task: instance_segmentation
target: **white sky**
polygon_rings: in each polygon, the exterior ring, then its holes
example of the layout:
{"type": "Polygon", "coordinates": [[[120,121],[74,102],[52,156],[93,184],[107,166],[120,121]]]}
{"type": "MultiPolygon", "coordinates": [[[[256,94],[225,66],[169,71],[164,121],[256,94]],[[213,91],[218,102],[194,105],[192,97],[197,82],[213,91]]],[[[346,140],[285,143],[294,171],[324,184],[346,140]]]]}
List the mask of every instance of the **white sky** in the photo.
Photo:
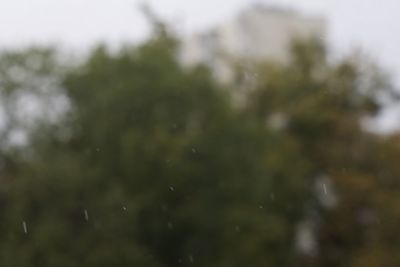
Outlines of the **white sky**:
{"type": "Polygon", "coordinates": [[[185,33],[204,29],[227,19],[232,16],[242,8],[253,3],[263,3],[280,5],[292,7],[306,14],[319,14],[325,16],[329,25],[328,40],[335,51],[342,53],[357,47],[361,48],[377,60],[392,73],[396,81],[400,86],[400,0],[196,0],[73,0],[0,0],[0,48],[10,48],[36,44],[58,44],[71,49],[85,49],[100,41],[115,45],[128,41],[133,41],[144,37],[147,31],[145,20],[138,10],[139,3],[147,2],[155,11],[185,33]]]}
{"type": "Polygon", "coordinates": [[[336,50],[344,51],[357,47],[361,47],[378,59],[388,68],[396,70],[396,74],[400,75],[400,4],[400,0],[201,0],[149,0],[145,1],[137,0],[0,0],[0,47],[12,47],[31,44],[54,43],[62,44],[72,48],[84,48],[90,46],[99,41],[115,44],[125,41],[137,40],[145,35],[147,28],[143,17],[138,10],[139,3],[148,2],[158,14],[162,15],[183,31],[188,32],[206,28],[223,21],[236,13],[241,8],[256,2],[294,7],[304,13],[319,14],[326,16],[329,26],[329,39],[336,50]]]}

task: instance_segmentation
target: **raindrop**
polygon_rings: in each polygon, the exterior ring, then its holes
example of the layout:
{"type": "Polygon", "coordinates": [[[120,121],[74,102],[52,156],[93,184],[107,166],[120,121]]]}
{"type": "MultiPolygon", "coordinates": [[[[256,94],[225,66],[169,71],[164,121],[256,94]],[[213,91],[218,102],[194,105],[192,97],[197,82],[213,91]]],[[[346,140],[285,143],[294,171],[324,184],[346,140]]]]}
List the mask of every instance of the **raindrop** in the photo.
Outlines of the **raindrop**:
{"type": "Polygon", "coordinates": [[[259,208],[262,209],[263,209],[263,205],[259,205],[259,208]]]}
{"type": "Polygon", "coordinates": [[[194,261],[193,255],[191,253],[188,257],[190,262],[193,263],[194,261]]]}
{"type": "Polygon", "coordinates": [[[25,221],[23,221],[22,224],[24,233],[27,234],[28,232],[27,225],[25,221]]]}
{"type": "Polygon", "coordinates": [[[169,229],[171,230],[173,228],[173,224],[171,222],[167,222],[169,223],[167,224],[169,229]]]}
{"type": "Polygon", "coordinates": [[[191,149],[192,153],[196,153],[197,152],[195,148],[193,148],[191,149]]]}
{"type": "Polygon", "coordinates": [[[269,195],[271,200],[274,201],[275,199],[275,194],[274,193],[270,193],[270,195],[269,195]]]}
{"type": "Polygon", "coordinates": [[[324,184],[322,184],[324,193],[326,196],[327,192],[327,188],[325,182],[324,184]]]}
{"type": "Polygon", "coordinates": [[[88,211],[85,209],[84,212],[84,216],[86,221],[90,220],[89,219],[88,211]]]}
{"type": "Polygon", "coordinates": [[[236,232],[240,232],[240,227],[239,226],[235,226],[235,230],[236,232]]]}
{"type": "Polygon", "coordinates": [[[171,186],[169,187],[170,191],[174,191],[175,190],[174,187],[171,186]]]}
{"type": "Polygon", "coordinates": [[[124,207],[123,205],[122,210],[126,211],[127,209],[125,205],[124,207]]]}

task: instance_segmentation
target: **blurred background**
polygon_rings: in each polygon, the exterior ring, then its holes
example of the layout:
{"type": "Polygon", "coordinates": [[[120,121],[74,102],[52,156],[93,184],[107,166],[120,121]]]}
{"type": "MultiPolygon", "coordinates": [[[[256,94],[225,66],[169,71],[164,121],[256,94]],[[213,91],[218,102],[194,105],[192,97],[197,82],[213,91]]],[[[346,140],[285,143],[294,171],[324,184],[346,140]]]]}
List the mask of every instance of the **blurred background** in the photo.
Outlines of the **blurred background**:
{"type": "Polygon", "coordinates": [[[369,1],[290,1],[204,1],[196,3],[181,0],[157,1],[84,1],[15,0],[2,3],[0,11],[0,266],[91,266],[95,267],[128,266],[202,266],[351,267],[400,266],[400,229],[400,167],[397,160],[400,156],[399,107],[400,87],[400,39],[396,33],[400,23],[396,12],[399,5],[395,0],[369,1]]]}

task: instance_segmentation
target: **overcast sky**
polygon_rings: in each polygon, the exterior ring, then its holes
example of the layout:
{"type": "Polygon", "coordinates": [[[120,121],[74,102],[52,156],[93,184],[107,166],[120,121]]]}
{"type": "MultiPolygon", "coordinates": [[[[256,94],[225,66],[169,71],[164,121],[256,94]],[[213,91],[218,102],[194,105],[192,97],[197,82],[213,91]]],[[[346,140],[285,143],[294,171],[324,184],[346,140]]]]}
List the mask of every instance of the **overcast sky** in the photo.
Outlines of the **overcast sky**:
{"type": "MultiPolygon", "coordinates": [[[[236,13],[242,8],[253,3],[261,3],[274,4],[292,7],[304,13],[324,15],[328,22],[329,28],[328,37],[336,51],[346,51],[355,47],[361,47],[375,57],[383,62],[386,67],[394,70],[400,78],[400,0],[394,0],[223,0],[204,0],[200,1],[178,0],[147,0],[154,10],[172,22],[183,31],[187,32],[204,29],[227,19],[236,13]]],[[[143,1],[137,0],[0,0],[0,47],[12,47],[31,44],[52,43],[59,43],[71,48],[86,48],[99,41],[103,41],[113,44],[117,44],[123,41],[137,40],[144,37],[147,30],[145,22],[137,7],[143,1]]]]}
{"type": "MultiPolygon", "coordinates": [[[[328,42],[334,52],[343,53],[357,47],[361,48],[374,58],[392,74],[398,85],[400,85],[400,0],[200,0],[196,1],[192,0],[96,0],[0,0],[0,48],[12,48],[36,44],[57,44],[72,49],[86,49],[100,41],[115,45],[128,41],[136,41],[141,39],[146,35],[148,28],[143,17],[138,9],[140,3],[147,2],[159,14],[185,33],[206,29],[233,16],[241,9],[253,3],[262,3],[279,5],[294,8],[302,13],[325,16],[328,23],[328,42]]],[[[397,120],[396,116],[391,120],[397,120]]]]}

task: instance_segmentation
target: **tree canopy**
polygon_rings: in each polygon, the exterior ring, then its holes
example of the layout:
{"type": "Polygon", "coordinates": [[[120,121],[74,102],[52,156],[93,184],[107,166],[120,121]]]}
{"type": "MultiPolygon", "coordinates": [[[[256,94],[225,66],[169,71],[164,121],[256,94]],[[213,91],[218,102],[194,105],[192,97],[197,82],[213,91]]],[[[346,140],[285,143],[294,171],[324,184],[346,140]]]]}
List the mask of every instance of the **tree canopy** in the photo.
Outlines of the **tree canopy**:
{"type": "MultiPolygon", "coordinates": [[[[250,87],[243,95],[245,106],[234,106],[230,93],[239,84],[220,85],[206,66],[184,68],[176,57],[180,42],[161,27],[151,38],[140,45],[124,47],[117,52],[110,52],[104,45],[94,49],[84,63],[62,66],[56,53],[48,50],[32,50],[21,53],[6,53],[0,58],[1,90],[2,99],[16,100],[2,105],[9,119],[4,136],[13,136],[8,129],[23,129],[27,142],[18,146],[9,146],[6,140],[1,142],[0,183],[0,266],[7,266],[227,266],[395,266],[400,261],[395,252],[399,247],[396,240],[399,202],[396,197],[399,189],[397,158],[399,152],[398,137],[386,137],[369,131],[361,125],[365,118],[374,116],[384,107],[378,96],[396,94],[378,73],[364,73],[358,62],[349,57],[336,63],[330,61],[325,46],[317,41],[293,43],[292,61],[287,64],[267,63],[256,66],[257,73],[250,87]],[[17,101],[15,95],[36,97],[44,108],[38,120],[26,116],[19,120],[17,101]],[[316,244],[305,250],[299,226],[307,221],[313,225],[311,240],[316,244]],[[62,110],[54,108],[61,103],[65,106],[62,110]]],[[[239,69],[238,78],[244,70],[239,69]]]]}

